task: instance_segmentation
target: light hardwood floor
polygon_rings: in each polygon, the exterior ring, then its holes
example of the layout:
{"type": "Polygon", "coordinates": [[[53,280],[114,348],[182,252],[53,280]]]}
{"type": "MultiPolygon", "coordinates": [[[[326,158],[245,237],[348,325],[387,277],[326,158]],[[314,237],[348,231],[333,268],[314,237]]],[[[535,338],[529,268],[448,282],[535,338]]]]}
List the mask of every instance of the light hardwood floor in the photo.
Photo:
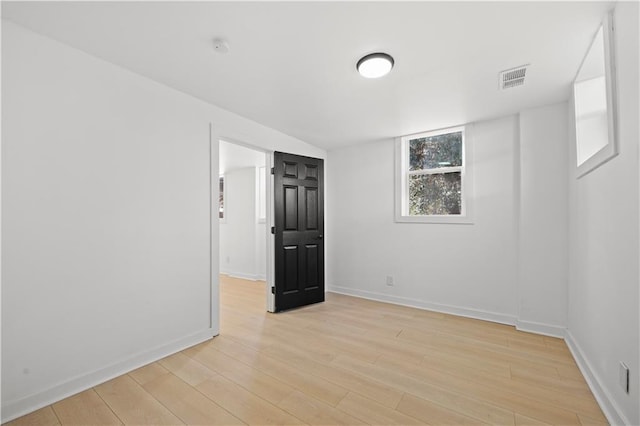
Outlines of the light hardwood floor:
{"type": "Polygon", "coordinates": [[[212,340],[188,349],[13,421],[10,425],[125,424],[151,425],[170,424],[230,425],[239,424],[403,424],[499,424],[509,425],[576,424],[606,424],[606,420],[562,340],[517,331],[509,326],[376,302],[329,293],[325,303],[278,314],[265,313],[264,283],[247,281],[221,276],[221,335],[212,340]]]}

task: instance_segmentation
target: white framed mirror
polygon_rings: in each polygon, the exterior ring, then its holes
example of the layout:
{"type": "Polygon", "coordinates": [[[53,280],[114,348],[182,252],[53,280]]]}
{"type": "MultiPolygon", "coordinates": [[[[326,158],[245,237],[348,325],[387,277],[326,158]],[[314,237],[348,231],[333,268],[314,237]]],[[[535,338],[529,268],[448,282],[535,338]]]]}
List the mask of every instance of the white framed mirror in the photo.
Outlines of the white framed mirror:
{"type": "Polygon", "coordinates": [[[616,86],[613,22],[613,12],[606,15],[587,52],[579,69],[573,84],[573,102],[574,100],[577,179],[584,176],[617,155],[618,151],[617,137],[616,86]]]}

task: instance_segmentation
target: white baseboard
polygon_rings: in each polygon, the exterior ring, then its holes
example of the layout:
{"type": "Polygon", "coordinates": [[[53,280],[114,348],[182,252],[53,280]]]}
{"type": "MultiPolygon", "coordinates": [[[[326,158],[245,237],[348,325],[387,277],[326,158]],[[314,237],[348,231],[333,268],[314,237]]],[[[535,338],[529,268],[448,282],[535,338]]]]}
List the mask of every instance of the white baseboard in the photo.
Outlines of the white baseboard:
{"type": "Polygon", "coordinates": [[[578,366],[607,419],[611,425],[629,425],[631,424],[618,406],[608,390],[603,384],[598,375],[592,367],[581,348],[569,330],[565,332],[565,340],[578,366]]]}
{"type": "Polygon", "coordinates": [[[222,271],[221,269],[220,274],[227,275],[231,277],[237,278],[254,281],[266,281],[266,276],[261,274],[249,274],[241,272],[231,271],[222,271]]]}
{"type": "Polygon", "coordinates": [[[537,322],[517,320],[515,325],[517,330],[553,337],[560,338],[564,339],[566,332],[566,328],[561,326],[551,325],[537,322]]]}
{"type": "Polygon", "coordinates": [[[131,371],[192,346],[210,339],[218,334],[217,330],[207,329],[202,331],[137,354],[100,369],[76,377],[47,389],[19,399],[11,401],[2,401],[2,424],[24,415],[100,384],[131,371]]]}
{"type": "Polygon", "coordinates": [[[421,309],[488,321],[510,325],[515,325],[516,321],[516,317],[508,315],[487,311],[435,303],[409,298],[368,291],[338,286],[327,286],[327,291],[342,294],[354,296],[377,301],[391,303],[421,309]]]}

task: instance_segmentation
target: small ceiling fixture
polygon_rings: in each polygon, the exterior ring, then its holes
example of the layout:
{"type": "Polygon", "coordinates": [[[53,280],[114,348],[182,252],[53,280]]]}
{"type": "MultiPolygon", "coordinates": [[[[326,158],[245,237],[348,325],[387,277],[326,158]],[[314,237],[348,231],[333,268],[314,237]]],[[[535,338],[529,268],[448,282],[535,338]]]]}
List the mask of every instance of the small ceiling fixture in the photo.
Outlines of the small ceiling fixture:
{"type": "Polygon", "coordinates": [[[383,76],[390,72],[394,65],[394,59],[389,55],[385,53],[372,53],[361,58],[357,63],[357,70],[364,78],[378,78],[383,76]]]}
{"type": "Polygon", "coordinates": [[[213,39],[213,43],[214,51],[217,53],[221,54],[225,54],[229,52],[229,46],[228,42],[224,39],[220,38],[213,39]]]}

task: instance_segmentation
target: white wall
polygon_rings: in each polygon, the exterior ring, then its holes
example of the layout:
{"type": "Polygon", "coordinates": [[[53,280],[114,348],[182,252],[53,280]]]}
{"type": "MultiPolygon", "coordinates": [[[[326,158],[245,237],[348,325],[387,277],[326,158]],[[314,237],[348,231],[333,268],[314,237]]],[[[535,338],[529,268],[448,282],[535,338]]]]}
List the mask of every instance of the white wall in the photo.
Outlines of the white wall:
{"type": "Polygon", "coordinates": [[[392,139],[329,152],[329,188],[328,283],[330,290],[517,325],[519,329],[563,337],[566,326],[568,260],[567,141],[567,103],[562,103],[523,111],[518,115],[473,124],[468,130],[468,139],[474,150],[474,224],[441,224],[393,223],[394,152],[392,139]],[[395,285],[389,288],[384,281],[388,274],[394,277],[395,285]]]}
{"type": "Polygon", "coordinates": [[[566,184],[568,173],[568,136],[567,103],[553,105],[520,112],[520,147],[519,151],[520,177],[519,237],[518,256],[518,328],[554,335],[563,336],[566,327],[568,263],[568,189],[566,184]]]}
{"type": "MultiPolygon", "coordinates": [[[[214,122],[214,142],[223,136],[262,147],[324,158],[324,151],[179,92],[3,20],[2,29],[2,265],[2,421],[13,418],[218,333],[217,312],[210,313],[211,297],[217,305],[217,280],[218,238],[217,221],[210,221],[210,175],[217,179],[217,142],[210,158],[209,123],[214,122]],[[209,270],[213,270],[213,296],[209,270]]],[[[217,205],[217,188],[214,184],[213,200],[217,205]]]]}
{"type": "MultiPolygon", "coordinates": [[[[570,263],[568,325],[568,340],[610,421],[619,424],[640,424],[640,395],[638,385],[640,378],[639,348],[640,344],[639,315],[639,184],[639,132],[638,128],[639,106],[638,63],[639,59],[638,26],[638,2],[619,2],[615,12],[615,48],[618,73],[619,155],[578,180],[573,174],[569,178],[570,208],[570,263]],[[627,396],[618,383],[618,367],[620,360],[629,365],[631,373],[631,392],[627,396]]],[[[568,166],[571,171],[575,170],[575,141],[572,134],[571,144],[572,148],[568,166]]],[[[570,126],[573,127],[573,118],[570,113],[570,126]]]]}
{"type": "Polygon", "coordinates": [[[225,220],[220,223],[220,272],[226,274],[237,277],[254,280],[264,280],[266,276],[266,255],[265,248],[266,244],[265,223],[258,223],[256,206],[257,200],[257,175],[258,169],[254,167],[247,167],[231,170],[225,173],[225,188],[224,192],[225,220]]]}
{"type": "Polygon", "coordinates": [[[517,245],[517,164],[518,116],[510,116],[501,119],[476,123],[468,131],[468,137],[473,145],[474,155],[475,216],[473,225],[394,223],[394,140],[367,143],[329,152],[327,190],[328,196],[328,274],[327,283],[330,290],[510,323],[514,323],[516,315],[517,245]],[[395,286],[389,288],[384,281],[387,275],[394,276],[395,286]]]}

